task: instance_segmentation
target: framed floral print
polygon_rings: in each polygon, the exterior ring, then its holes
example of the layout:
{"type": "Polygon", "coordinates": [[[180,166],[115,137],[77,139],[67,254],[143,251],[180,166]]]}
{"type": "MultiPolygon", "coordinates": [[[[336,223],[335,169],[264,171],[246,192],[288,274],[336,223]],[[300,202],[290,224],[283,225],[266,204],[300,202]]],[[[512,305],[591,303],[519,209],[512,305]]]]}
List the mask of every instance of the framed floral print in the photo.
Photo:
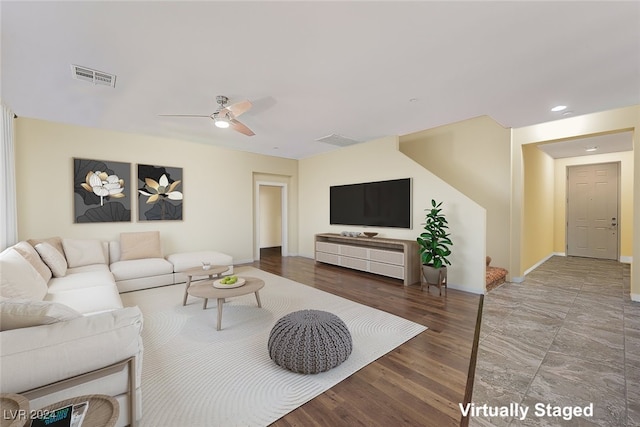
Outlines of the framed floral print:
{"type": "Polygon", "coordinates": [[[183,220],[183,191],[182,168],[173,167],[138,164],[138,221],[145,221],[183,220]]]}
{"type": "Polygon", "coordinates": [[[74,223],[120,222],[131,222],[131,199],[130,192],[127,186],[131,175],[131,163],[100,160],[73,158],[74,174],[74,223]]]}

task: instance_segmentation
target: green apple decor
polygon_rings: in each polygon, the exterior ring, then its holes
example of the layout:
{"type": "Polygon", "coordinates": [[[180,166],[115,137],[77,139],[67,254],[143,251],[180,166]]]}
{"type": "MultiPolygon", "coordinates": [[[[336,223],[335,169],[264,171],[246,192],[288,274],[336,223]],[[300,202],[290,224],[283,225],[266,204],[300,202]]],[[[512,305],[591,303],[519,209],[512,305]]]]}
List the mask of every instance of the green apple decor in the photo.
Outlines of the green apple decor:
{"type": "Polygon", "coordinates": [[[430,209],[425,209],[426,213],[423,231],[417,239],[423,270],[423,274],[427,284],[437,285],[439,288],[444,285],[446,290],[447,269],[446,265],[452,265],[447,258],[451,253],[450,247],[453,243],[448,232],[448,223],[446,218],[442,211],[442,202],[439,203],[432,199],[430,209]]]}
{"type": "Polygon", "coordinates": [[[236,283],[238,279],[238,277],[236,276],[227,276],[222,279],[221,278],[220,284],[227,285],[232,285],[236,283]]]}

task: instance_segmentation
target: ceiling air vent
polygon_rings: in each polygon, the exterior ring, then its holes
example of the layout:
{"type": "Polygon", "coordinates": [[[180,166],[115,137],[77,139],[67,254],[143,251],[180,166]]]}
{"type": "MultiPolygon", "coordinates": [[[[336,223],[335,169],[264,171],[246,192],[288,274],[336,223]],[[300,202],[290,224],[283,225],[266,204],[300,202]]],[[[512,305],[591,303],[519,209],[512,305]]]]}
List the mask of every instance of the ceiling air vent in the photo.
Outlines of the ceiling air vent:
{"type": "Polygon", "coordinates": [[[86,81],[98,85],[104,85],[112,87],[115,87],[116,76],[114,75],[95,70],[85,67],[75,65],[71,65],[72,70],[72,74],[75,79],[86,81]]]}
{"type": "Polygon", "coordinates": [[[325,143],[337,146],[344,147],[356,144],[361,142],[341,135],[335,134],[331,134],[324,137],[317,139],[316,141],[325,143]]]}

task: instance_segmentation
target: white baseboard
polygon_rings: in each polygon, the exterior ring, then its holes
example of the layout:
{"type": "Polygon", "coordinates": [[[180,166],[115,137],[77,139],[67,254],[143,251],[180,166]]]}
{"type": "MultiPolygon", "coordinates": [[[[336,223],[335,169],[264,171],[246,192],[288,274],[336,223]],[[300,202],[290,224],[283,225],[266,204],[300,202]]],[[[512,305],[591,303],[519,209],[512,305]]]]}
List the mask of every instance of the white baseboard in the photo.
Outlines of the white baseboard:
{"type": "Polygon", "coordinates": [[[553,255],[555,256],[559,256],[566,257],[566,252],[554,252],[553,255]]]}
{"type": "MultiPolygon", "coordinates": [[[[469,287],[454,283],[447,283],[447,289],[453,289],[480,295],[481,294],[485,294],[486,292],[484,288],[480,289],[470,288],[469,287]]],[[[425,286],[426,288],[426,283],[425,286]]],[[[434,286],[436,285],[431,285],[434,286]]]]}
{"type": "Polygon", "coordinates": [[[630,296],[632,301],[639,302],[640,302],[640,294],[635,294],[631,293],[630,296]]]}
{"type": "Polygon", "coordinates": [[[525,279],[525,277],[523,276],[521,277],[511,277],[511,278],[510,282],[515,283],[522,283],[525,279]]]}
{"type": "Polygon", "coordinates": [[[620,260],[618,260],[622,263],[632,264],[632,261],[633,257],[631,256],[620,256],[620,260]]]}
{"type": "Polygon", "coordinates": [[[552,253],[550,254],[535,264],[524,272],[524,276],[525,276],[534,270],[556,254],[557,253],[552,253]]]}

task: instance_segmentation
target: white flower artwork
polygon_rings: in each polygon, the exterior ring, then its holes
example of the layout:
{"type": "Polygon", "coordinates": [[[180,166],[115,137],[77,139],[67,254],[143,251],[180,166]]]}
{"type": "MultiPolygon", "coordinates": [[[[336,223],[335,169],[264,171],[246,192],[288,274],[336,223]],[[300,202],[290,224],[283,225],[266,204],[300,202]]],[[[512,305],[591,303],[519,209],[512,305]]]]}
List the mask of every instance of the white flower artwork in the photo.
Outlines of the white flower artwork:
{"type": "Polygon", "coordinates": [[[129,163],[75,158],[74,163],[74,218],[76,223],[110,222],[131,221],[131,204],[130,197],[127,193],[127,187],[126,183],[129,179],[131,172],[131,164],[129,163]]]}
{"type": "Polygon", "coordinates": [[[138,182],[139,186],[138,193],[138,220],[143,221],[166,220],[182,220],[183,194],[182,168],[146,165],[138,164],[138,182]]]}

